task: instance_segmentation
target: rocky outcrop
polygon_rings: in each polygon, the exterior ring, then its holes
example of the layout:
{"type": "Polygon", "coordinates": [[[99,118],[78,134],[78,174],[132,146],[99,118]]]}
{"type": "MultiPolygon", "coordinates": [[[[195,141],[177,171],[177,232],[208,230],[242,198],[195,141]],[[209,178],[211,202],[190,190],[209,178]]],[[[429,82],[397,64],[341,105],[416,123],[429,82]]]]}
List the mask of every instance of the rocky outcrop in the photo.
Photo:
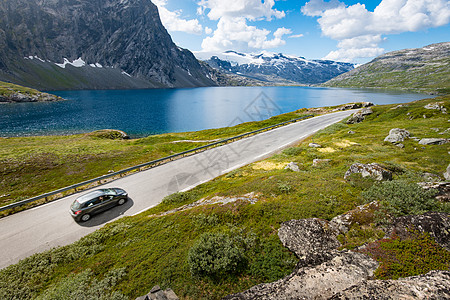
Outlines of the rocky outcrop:
{"type": "Polygon", "coordinates": [[[438,102],[434,103],[430,103],[424,106],[425,109],[435,110],[439,110],[440,111],[444,114],[448,113],[447,112],[447,110],[442,104],[441,106],[442,102],[438,102]]]}
{"type": "Polygon", "coordinates": [[[25,102],[44,102],[57,101],[64,100],[64,99],[58,96],[53,95],[45,93],[26,94],[18,92],[8,95],[0,95],[0,102],[16,103],[25,102]]]}
{"type": "Polygon", "coordinates": [[[401,238],[407,238],[412,234],[411,230],[421,233],[429,233],[435,240],[440,245],[450,251],[450,214],[433,212],[429,212],[422,215],[416,215],[404,216],[396,218],[388,230],[389,234],[394,233],[401,238]]]}
{"type": "Polygon", "coordinates": [[[432,271],[427,274],[394,280],[366,280],[334,295],[329,299],[336,300],[365,299],[418,299],[422,300],[429,299],[434,299],[439,300],[450,299],[450,271],[432,271]]]}
{"type": "Polygon", "coordinates": [[[327,221],[319,219],[305,219],[303,220],[291,220],[282,224],[278,234],[282,243],[297,255],[301,259],[296,269],[293,273],[282,279],[272,283],[258,285],[244,292],[228,296],[224,298],[228,300],[257,299],[327,299],[333,295],[362,281],[372,276],[378,265],[376,261],[363,254],[350,251],[337,251],[336,249],[340,244],[337,239],[337,233],[329,225],[327,221]]]}
{"type": "Polygon", "coordinates": [[[420,146],[421,145],[442,145],[450,142],[450,140],[449,139],[441,138],[424,138],[419,141],[420,146]]]}
{"type": "Polygon", "coordinates": [[[12,0],[0,1],[0,79],[39,89],[77,89],[175,87],[211,86],[216,84],[211,78],[210,68],[201,65],[190,51],[177,47],[161,23],[157,7],[149,0],[88,0],[66,1],[12,0]]]}
{"type": "Polygon", "coordinates": [[[407,130],[398,128],[394,128],[389,131],[389,135],[384,139],[385,142],[398,143],[404,141],[405,139],[410,137],[410,133],[407,130]]]}
{"type": "Polygon", "coordinates": [[[352,124],[359,123],[363,121],[367,115],[369,115],[373,113],[373,111],[371,107],[365,107],[363,108],[357,112],[356,112],[347,120],[347,124],[352,124]]]}
{"type": "Polygon", "coordinates": [[[349,169],[345,172],[344,179],[348,179],[352,174],[360,173],[363,177],[368,177],[368,176],[380,181],[383,180],[392,180],[392,172],[389,171],[384,168],[380,165],[376,163],[366,164],[356,163],[352,165],[351,165],[349,169]]]}
{"type": "Polygon", "coordinates": [[[335,111],[340,111],[353,109],[357,109],[361,108],[370,107],[374,105],[372,102],[360,102],[356,103],[350,103],[342,105],[332,110],[335,111]]]}
{"type": "Polygon", "coordinates": [[[425,189],[428,190],[432,189],[436,191],[436,195],[435,196],[436,200],[443,202],[450,202],[450,182],[438,182],[434,181],[432,182],[427,182],[419,183],[420,186],[425,189]]]}

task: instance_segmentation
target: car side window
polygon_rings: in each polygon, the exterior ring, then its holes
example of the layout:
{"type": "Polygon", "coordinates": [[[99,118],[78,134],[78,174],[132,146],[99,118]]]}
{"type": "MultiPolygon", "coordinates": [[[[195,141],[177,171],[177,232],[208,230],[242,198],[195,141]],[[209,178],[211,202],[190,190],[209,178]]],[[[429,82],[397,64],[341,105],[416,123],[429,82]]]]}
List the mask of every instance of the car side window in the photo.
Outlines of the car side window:
{"type": "Polygon", "coordinates": [[[96,198],[92,200],[91,200],[88,202],[86,204],[87,207],[93,206],[99,204],[101,201],[99,196],[98,198],[96,198]]]}

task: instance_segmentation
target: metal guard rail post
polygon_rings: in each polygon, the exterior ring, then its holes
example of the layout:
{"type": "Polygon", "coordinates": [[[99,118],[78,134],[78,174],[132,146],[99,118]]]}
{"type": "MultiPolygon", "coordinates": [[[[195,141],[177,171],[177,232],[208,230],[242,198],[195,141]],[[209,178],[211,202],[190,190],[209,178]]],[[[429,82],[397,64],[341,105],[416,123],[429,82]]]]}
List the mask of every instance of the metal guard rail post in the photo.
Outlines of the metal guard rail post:
{"type": "Polygon", "coordinates": [[[270,130],[290,123],[294,123],[300,120],[315,116],[313,115],[307,115],[302,117],[280,123],[249,132],[239,135],[202,146],[165,157],[141,164],[124,169],[119,171],[108,174],[92,179],[66,187],[47,193],[24,200],[20,201],[4,206],[0,207],[0,212],[17,207],[42,199],[61,193],[74,189],[76,191],[77,188],[83,186],[96,182],[101,182],[103,180],[119,175],[152,165],[155,165],[159,163],[167,160],[171,160],[178,157],[182,157],[187,154],[194,153],[200,150],[205,150],[208,148],[216,146],[220,144],[225,144],[231,141],[239,139],[264,131],[270,130]]]}

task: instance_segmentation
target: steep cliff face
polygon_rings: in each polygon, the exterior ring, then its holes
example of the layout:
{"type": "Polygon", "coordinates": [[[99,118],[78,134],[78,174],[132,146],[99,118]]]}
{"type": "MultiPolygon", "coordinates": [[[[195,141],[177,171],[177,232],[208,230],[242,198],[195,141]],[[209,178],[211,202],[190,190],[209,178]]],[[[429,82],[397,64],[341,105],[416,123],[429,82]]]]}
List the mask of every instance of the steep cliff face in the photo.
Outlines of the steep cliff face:
{"type": "Polygon", "coordinates": [[[192,53],[176,46],[161,23],[157,8],[150,0],[5,0],[0,2],[0,79],[11,81],[43,89],[74,88],[176,87],[214,85],[213,81],[208,78],[208,70],[202,68],[192,53]]]}
{"type": "Polygon", "coordinates": [[[384,88],[407,89],[429,92],[435,92],[433,91],[448,93],[450,90],[450,42],[445,42],[426,46],[422,48],[410,49],[401,50],[387,53],[376,58],[370,62],[359,67],[347,73],[341,75],[325,83],[326,86],[341,87],[365,87],[384,88]]]}

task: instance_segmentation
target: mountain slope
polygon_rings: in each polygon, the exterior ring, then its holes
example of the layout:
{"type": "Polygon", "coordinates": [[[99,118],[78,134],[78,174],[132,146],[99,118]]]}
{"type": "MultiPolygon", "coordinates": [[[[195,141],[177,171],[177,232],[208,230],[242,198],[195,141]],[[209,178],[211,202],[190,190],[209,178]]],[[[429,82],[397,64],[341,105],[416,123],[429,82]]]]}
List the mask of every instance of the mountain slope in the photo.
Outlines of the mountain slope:
{"type": "Polygon", "coordinates": [[[228,51],[221,54],[200,52],[194,53],[198,58],[204,60],[212,67],[224,72],[248,77],[267,82],[279,84],[313,84],[322,83],[334,77],[351,70],[355,67],[353,64],[322,60],[306,60],[305,58],[273,53],[265,52],[258,54],[245,54],[232,51],[228,51]]]}
{"type": "Polygon", "coordinates": [[[161,23],[157,8],[150,0],[5,0],[0,2],[0,80],[9,81],[41,89],[92,88],[184,87],[214,85],[213,81],[208,78],[208,70],[201,66],[191,52],[176,46],[161,23]]]}
{"type": "Polygon", "coordinates": [[[324,86],[339,87],[359,87],[382,88],[389,88],[415,90],[427,92],[448,92],[450,89],[450,42],[434,44],[422,48],[401,50],[387,53],[376,58],[370,62],[359,67],[345,74],[339,76],[325,83],[324,86]]]}

